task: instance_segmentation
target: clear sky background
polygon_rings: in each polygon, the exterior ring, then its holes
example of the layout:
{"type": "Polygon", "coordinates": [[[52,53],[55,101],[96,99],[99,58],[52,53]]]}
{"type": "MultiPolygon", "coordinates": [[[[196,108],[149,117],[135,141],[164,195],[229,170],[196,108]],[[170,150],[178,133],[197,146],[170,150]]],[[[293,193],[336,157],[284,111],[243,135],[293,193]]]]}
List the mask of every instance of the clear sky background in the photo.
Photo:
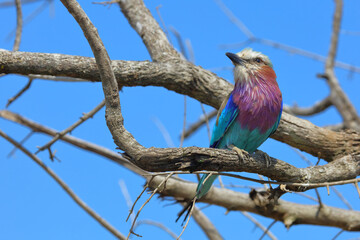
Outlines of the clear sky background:
{"type": "MultiPolygon", "coordinates": [[[[18,151],[10,158],[6,157],[13,147],[4,140],[0,138],[0,239],[115,239],[109,233],[73,202],[67,194],[40,168],[30,159],[18,151]]],[[[46,151],[38,156],[61,177],[86,203],[126,236],[130,228],[130,222],[124,222],[129,211],[119,185],[119,180],[125,181],[133,202],[142,189],[145,180],[112,162],[58,141],[53,147],[60,162],[51,162],[46,151]]],[[[328,52],[334,8],[334,1],[270,1],[260,0],[256,1],[226,1],[225,3],[247,26],[257,37],[268,39],[326,56],[328,52]]],[[[195,63],[232,82],[231,62],[225,55],[226,51],[238,52],[244,47],[220,48],[224,44],[238,43],[246,40],[246,36],[231,22],[214,1],[156,1],[144,1],[155,18],[160,21],[155,7],[161,5],[160,12],[167,28],[174,27],[184,39],[190,39],[195,55],[195,63]]],[[[184,100],[183,96],[159,87],[124,88],[120,95],[126,127],[140,143],[147,147],[168,147],[156,122],[160,122],[168,131],[175,146],[179,146],[183,122],[184,100]]],[[[83,112],[88,112],[103,100],[101,83],[65,83],[35,80],[28,92],[10,106],[9,110],[19,113],[28,118],[60,131],[75,122],[83,112]]],[[[20,51],[55,53],[93,57],[92,52],[80,28],[60,2],[56,1],[51,6],[47,5],[41,13],[24,26],[20,51]]],[[[324,80],[316,78],[316,74],[324,72],[324,63],[259,44],[250,44],[251,47],[268,55],[273,63],[285,104],[304,106],[310,106],[328,95],[329,90],[324,80]]],[[[116,4],[110,7],[94,4],[89,1],[79,1],[97,29],[112,60],[151,60],[140,38],[130,26],[116,4]]],[[[341,33],[337,60],[360,67],[359,48],[360,32],[360,1],[346,0],[344,4],[342,30],[358,32],[354,34],[341,33]]],[[[212,205],[203,212],[212,220],[225,239],[258,239],[263,232],[238,212],[231,212],[225,215],[226,210],[212,205]]],[[[140,215],[139,220],[151,219],[163,223],[178,235],[182,229],[179,223],[175,223],[176,215],[181,209],[180,205],[168,205],[173,202],[153,198],[140,215]]],[[[83,124],[71,134],[75,136],[115,150],[115,145],[105,123],[103,109],[92,119],[83,124]]],[[[287,230],[282,223],[276,223],[270,230],[280,239],[332,239],[340,230],[336,228],[311,226],[294,226],[287,230]]],[[[16,20],[15,7],[0,8],[0,49],[12,50],[16,20]]],[[[272,156],[288,162],[298,167],[307,167],[306,163],[287,145],[270,139],[259,148],[272,156]]],[[[337,68],[336,73],[343,89],[360,112],[360,75],[337,68]]],[[[0,78],[0,108],[5,108],[8,99],[17,93],[28,81],[25,77],[10,75],[0,78]]],[[[319,126],[340,123],[342,119],[332,106],[323,113],[307,119],[319,126]]],[[[0,129],[20,141],[30,130],[0,118],[0,129]]],[[[147,225],[141,225],[135,230],[146,239],[171,239],[168,234],[157,228],[147,225]]],[[[184,146],[194,146],[207,147],[209,141],[205,126],[184,142],[184,146]]],[[[349,185],[337,187],[355,210],[360,210],[359,198],[354,187],[349,185]]],[[[198,120],[202,113],[200,103],[187,97],[187,124],[198,120]]],[[[341,208],[346,208],[333,191],[327,196],[326,188],[321,188],[320,193],[323,203],[341,208]]],[[[51,138],[36,133],[24,145],[33,152],[51,138]]],[[[192,219],[182,239],[205,239],[204,235],[192,219]]],[[[286,194],[283,199],[306,204],[316,204],[310,200],[295,194],[286,194]]],[[[23,5],[24,18],[30,16],[43,2],[23,5]]],[[[261,187],[251,182],[242,182],[235,179],[223,178],[225,183],[261,187]]],[[[338,239],[350,239],[359,238],[360,234],[344,232],[338,239]]],[[[263,225],[268,226],[273,220],[254,215],[263,225]]],[[[172,41],[178,49],[174,35],[170,34],[172,41]]],[[[249,192],[249,189],[237,188],[236,191],[249,192]]],[[[195,176],[189,175],[187,179],[195,181],[195,176]]],[[[315,164],[316,159],[305,154],[315,164]]],[[[315,197],[313,190],[306,193],[315,197]]],[[[142,205],[148,195],[141,198],[142,205]]],[[[212,111],[211,107],[206,106],[206,111],[212,111]]]]}

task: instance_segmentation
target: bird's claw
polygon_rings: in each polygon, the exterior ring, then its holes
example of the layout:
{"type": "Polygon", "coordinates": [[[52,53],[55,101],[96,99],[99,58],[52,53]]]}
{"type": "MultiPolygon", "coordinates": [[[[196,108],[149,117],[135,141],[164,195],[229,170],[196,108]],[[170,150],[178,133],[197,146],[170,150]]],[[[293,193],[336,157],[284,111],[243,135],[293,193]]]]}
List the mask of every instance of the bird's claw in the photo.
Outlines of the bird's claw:
{"type": "Polygon", "coordinates": [[[260,150],[257,150],[256,152],[261,154],[265,159],[266,163],[266,165],[268,168],[271,164],[271,157],[266,153],[260,150]]]}
{"type": "Polygon", "coordinates": [[[248,153],[244,150],[237,147],[233,145],[230,145],[229,147],[230,149],[235,151],[239,157],[242,162],[245,158],[245,155],[243,155],[248,153]]]}

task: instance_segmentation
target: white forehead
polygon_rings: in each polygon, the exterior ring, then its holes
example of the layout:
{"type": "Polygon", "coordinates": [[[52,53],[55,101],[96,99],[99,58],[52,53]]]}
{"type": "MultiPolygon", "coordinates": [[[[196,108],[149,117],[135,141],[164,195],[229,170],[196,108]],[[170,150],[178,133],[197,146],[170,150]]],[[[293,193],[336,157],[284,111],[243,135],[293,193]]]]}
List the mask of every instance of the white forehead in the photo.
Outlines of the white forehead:
{"type": "Polygon", "coordinates": [[[271,62],[269,58],[265,55],[260,52],[255,51],[250,48],[245,48],[245,49],[238,53],[236,54],[240,57],[246,59],[250,59],[261,58],[264,62],[270,64],[271,66],[271,62]]]}

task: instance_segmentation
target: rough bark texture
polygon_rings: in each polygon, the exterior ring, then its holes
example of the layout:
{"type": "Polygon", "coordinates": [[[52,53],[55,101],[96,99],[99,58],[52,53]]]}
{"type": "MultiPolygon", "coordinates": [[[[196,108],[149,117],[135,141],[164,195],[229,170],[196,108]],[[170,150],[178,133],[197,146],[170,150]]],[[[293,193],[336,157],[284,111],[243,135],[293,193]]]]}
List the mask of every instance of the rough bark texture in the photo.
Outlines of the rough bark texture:
{"type": "MultiPolygon", "coordinates": [[[[112,66],[119,86],[160,86],[178,93],[187,95],[213,107],[218,108],[226,94],[231,91],[232,85],[223,79],[208,71],[200,67],[188,63],[184,64],[170,63],[154,63],[146,61],[141,62],[131,61],[112,61],[112,66]]],[[[291,115],[286,113],[283,113],[280,125],[276,133],[272,136],[273,138],[328,161],[350,154],[356,154],[360,153],[360,136],[358,133],[349,131],[343,132],[336,132],[316,126],[308,121],[291,115]]],[[[33,74],[64,76],[85,79],[92,81],[100,81],[99,73],[94,58],[54,54],[1,51],[0,52],[0,73],[13,73],[26,75],[33,74]]]]}
{"type": "MultiPolygon", "coordinates": [[[[241,193],[222,188],[212,188],[208,194],[198,201],[200,201],[221,206],[229,210],[246,211],[251,212],[275,219],[284,223],[288,227],[295,224],[306,224],[328,226],[336,226],[348,231],[360,231],[360,212],[341,209],[323,205],[323,207],[319,209],[319,205],[311,205],[297,204],[282,200],[278,200],[277,204],[271,207],[257,205],[255,201],[249,197],[249,194],[241,193]]],[[[197,184],[170,178],[166,183],[166,187],[161,190],[161,194],[164,196],[172,196],[180,200],[183,199],[193,199],[197,184]]],[[[154,188],[157,187],[164,177],[157,176],[150,183],[150,187],[154,188]]]]}

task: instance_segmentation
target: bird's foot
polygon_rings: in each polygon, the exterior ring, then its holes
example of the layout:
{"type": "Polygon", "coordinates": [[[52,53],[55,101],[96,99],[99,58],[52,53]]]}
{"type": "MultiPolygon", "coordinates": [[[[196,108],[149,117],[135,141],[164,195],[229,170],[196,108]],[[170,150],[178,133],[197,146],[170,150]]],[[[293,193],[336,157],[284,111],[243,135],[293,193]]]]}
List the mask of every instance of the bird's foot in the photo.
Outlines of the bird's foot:
{"type": "Polygon", "coordinates": [[[264,157],[266,162],[266,166],[269,167],[271,164],[271,157],[266,153],[260,150],[256,150],[256,152],[260,154],[264,157]]]}
{"type": "Polygon", "coordinates": [[[234,145],[230,145],[229,148],[230,149],[235,151],[239,157],[242,162],[245,158],[245,155],[243,154],[249,154],[244,150],[239,148],[234,145]]]}

